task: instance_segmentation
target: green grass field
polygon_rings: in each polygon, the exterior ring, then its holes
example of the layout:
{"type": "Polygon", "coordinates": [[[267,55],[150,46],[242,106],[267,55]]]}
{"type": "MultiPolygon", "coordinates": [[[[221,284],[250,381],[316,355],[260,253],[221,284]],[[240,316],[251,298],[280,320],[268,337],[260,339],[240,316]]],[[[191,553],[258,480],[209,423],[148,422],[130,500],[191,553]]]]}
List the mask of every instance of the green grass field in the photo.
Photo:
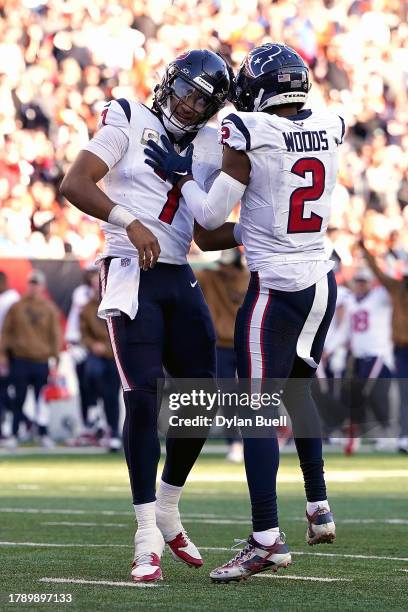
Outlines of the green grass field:
{"type": "Polygon", "coordinates": [[[162,610],[198,610],[203,611],[264,610],[408,610],[408,458],[394,455],[362,455],[350,458],[328,454],[326,464],[331,502],[337,521],[338,535],[335,544],[310,547],[305,544],[304,499],[296,456],[284,454],[281,463],[279,489],[280,524],[293,554],[293,565],[276,576],[268,573],[238,584],[218,585],[210,583],[208,571],[233,556],[228,549],[236,538],[246,538],[250,532],[248,496],[242,467],[228,465],[218,456],[202,456],[195,468],[182,501],[183,522],[205,558],[204,568],[196,570],[174,562],[166,552],[163,562],[164,579],[158,586],[146,587],[133,586],[129,580],[134,524],[130,502],[124,457],[98,455],[54,456],[5,456],[0,458],[0,610],[79,610],[83,611],[162,610]],[[72,593],[73,603],[9,604],[9,593],[72,593]],[[43,579],[93,581],[97,584],[55,582],[43,579]],[[100,584],[101,580],[120,584],[100,584]]]}

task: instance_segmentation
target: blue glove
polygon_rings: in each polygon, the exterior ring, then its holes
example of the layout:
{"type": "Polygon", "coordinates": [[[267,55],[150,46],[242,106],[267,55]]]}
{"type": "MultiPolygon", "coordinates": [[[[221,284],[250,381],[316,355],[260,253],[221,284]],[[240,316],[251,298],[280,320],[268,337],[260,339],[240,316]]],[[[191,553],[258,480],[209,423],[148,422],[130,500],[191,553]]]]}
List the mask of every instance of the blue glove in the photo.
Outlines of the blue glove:
{"type": "Polygon", "coordinates": [[[192,175],[192,169],[193,144],[188,145],[185,156],[182,156],[175,151],[173,146],[167,136],[162,135],[161,140],[164,145],[165,149],[161,147],[151,139],[147,141],[148,148],[143,149],[146,156],[145,163],[150,166],[161,176],[168,180],[175,186],[180,179],[187,175],[192,175]]]}

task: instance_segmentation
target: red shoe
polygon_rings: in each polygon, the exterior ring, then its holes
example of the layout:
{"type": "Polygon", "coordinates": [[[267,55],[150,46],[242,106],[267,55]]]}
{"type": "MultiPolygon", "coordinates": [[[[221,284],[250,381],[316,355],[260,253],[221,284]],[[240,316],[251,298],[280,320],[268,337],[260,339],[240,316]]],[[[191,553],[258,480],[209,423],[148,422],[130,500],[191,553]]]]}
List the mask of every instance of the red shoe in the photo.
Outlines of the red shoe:
{"type": "Polygon", "coordinates": [[[139,583],[144,582],[144,583],[157,581],[163,579],[160,564],[160,557],[155,553],[139,553],[136,557],[132,564],[131,578],[133,582],[139,583]]]}
{"type": "Polygon", "coordinates": [[[183,562],[192,567],[200,568],[203,564],[203,560],[197,548],[189,538],[185,531],[181,531],[173,540],[166,542],[170,549],[171,555],[173,556],[174,560],[183,562]]]}

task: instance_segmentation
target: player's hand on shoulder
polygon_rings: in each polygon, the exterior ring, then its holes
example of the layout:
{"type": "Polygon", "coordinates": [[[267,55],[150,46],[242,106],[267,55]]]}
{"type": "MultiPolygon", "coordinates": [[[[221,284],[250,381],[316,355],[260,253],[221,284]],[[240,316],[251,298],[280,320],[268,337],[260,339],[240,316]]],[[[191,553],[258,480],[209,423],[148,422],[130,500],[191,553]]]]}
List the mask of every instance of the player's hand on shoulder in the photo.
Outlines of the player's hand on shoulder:
{"type": "Polygon", "coordinates": [[[128,225],[126,229],[128,237],[131,242],[137,249],[139,256],[139,266],[145,271],[155,266],[161,251],[159,241],[153,233],[139,221],[135,219],[133,222],[128,225]]]}
{"type": "Polygon", "coordinates": [[[148,140],[144,153],[146,154],[145,163],[154,169],[154,171],[175,185],[183,178],[192,174],[193,144],[190,144],[187,149],[185,155],[181,155],[175,151],[174,147],[166,135],[162,135],[161,140],[164,148],[160,146],[152,140],[148,140]]]}

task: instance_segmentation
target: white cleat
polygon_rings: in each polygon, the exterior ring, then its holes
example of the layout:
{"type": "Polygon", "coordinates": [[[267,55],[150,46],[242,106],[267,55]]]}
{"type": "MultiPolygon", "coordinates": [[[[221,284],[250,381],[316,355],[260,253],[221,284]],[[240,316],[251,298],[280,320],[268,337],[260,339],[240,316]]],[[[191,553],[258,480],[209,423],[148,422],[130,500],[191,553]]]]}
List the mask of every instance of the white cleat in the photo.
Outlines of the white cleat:
{"type": "Polygon", "coordinates": [[[288,548],[285,542],[285,538],[282,532],[274,544],[270,546],[264,546],[258,543],[251,534],[247,541],[243,540],[237,540],[237,544],[245,544],[245,547],[233,558],[223,565],[215,569],[210,573],[210,577],[213,582],[219,583],[238,582],[246,579],[253,575],[261,572],[270,570],[276,572],[281,568],[287,568],[291,563],[291,556],[288,548]]]}
{"type": "Polygon", "coordinates": [[[46,449],[51,449],[55,448],[56,444],[55,443],[49,436],[45,435],[43,437],[42,435],[40,439],[41,443],[41,446],[46,449]]]}
{"type": "Polygon", "coordinates": [[[336,530],[333,515],[329,508],[325,507],[319,508],[310,516],[306,510],[306,517],[308,522],[308,526],[306,534],[306,542],[310,545],[314,545],[324,543],[333,543],[336,537],[336,530]]]}
{"type": "Polygon", "coordinates": [[[156,503],[156,520],[157,526],[160,530],[166,543],[169,547],[171,555],[175,561],[180,561],[185,563],[191,567],[200,567],[204,564],[202,558],[197,548],[188,536],[186,531],[181,524],[180,517],[178,510],[170,511],[160,508],[156,503]]]}
{"type": "Polygon", "coordinates": [[[200,568],[203,564],[203,560],[197,548],[189,538],[186,532],[183,530],[173,539],[166,542],[170,549],[171,554],[174,560],[177,561],[183,562],[191,567],[200,568]]]}
{"type": "Polygon", "coordinates": [[[226,460],[232,463],[243,463],[244,457],[243,450],[243,446],[242,442],[236,441],[238,442],[233,442],[229,447],[229,448],[228,452],[226,456],[226,460]]]}
{"type": "Polygon", "coordinates": [[[135,551],[134,560],[132,564],[131,575],[132,581],[138,583],[154,582],[162,579],[162,574],[160,565],[160,561],[165,545],[164,540],[159,529],[155,528],[140,531],[138,530],[135,535],[135,551]]]}

